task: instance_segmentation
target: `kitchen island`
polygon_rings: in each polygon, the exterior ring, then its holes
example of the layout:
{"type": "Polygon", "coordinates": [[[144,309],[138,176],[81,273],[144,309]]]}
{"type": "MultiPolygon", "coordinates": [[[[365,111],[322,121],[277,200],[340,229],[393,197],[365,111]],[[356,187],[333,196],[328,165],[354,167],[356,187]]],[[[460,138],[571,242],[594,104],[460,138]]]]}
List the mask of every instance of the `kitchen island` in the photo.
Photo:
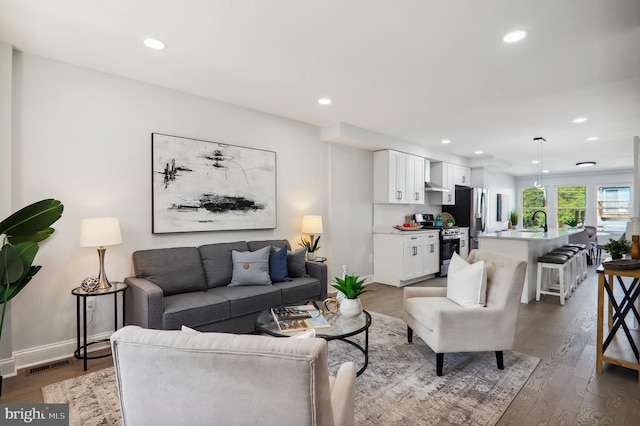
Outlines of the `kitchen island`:
{"type": "Polygon", "coordinates": [[[487,233],[478,236],[479,244],[479,249],[485,250],[518,258],[527,261],[527,269],[521,302],[526,304],[535,299],[536,291],[537,269],[537,258],[542,255],[554,249],[562,246],[568,243],[569,236],[582,231],[582,229],[568,228],[562,228],[560,229],[551,229],[546,232],[542,230],[516,230],[502,231],[491,233],[487,233]]]}

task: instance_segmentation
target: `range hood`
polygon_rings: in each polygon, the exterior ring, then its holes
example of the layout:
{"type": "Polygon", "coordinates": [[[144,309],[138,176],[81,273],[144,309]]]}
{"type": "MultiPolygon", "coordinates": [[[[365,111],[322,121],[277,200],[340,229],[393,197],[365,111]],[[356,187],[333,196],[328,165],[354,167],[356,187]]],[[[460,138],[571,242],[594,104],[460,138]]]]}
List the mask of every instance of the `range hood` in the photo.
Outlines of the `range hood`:
{"type": "Polygon", "coordinates": [[[443,187],[440,185],[433,182],[427,182],[429,181],[425,182],[425,191],[428,192],[449,192],[451,191],[447,188],[443,187]]]}

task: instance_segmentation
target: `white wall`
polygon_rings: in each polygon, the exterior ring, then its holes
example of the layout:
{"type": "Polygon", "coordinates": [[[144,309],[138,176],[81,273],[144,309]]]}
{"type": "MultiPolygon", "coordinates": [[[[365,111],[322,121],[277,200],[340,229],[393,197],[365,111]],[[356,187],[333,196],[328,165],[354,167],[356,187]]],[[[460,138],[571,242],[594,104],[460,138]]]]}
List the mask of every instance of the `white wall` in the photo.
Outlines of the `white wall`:
{"type": "MultiPolygon", "coordinates": [[[[11,46],[4,43],[0,43],[0,220],[2,220],[11,213],[11,209],[12,191],[11,187],[12,165],[12,147],[11,143],[12,133],[11,119],[12,81],[12,64],[13,58],[11,46]]],[[[12,345],[11,338],[11,303],[6,305],[5,321],[2,336],[0,340],[0,360],[6,359],[11,357],[11,349],[12,345]]],[[[0,365],[0,371],[13,368],[13,365],[5,366],[0,365]]],[[[0,303],[0,309],[5,307],[0,303]]]]}
{"type": "Polygon", "coordinates": [[[329,218],[331,242],[329,257],[329,281],[332,282],[334,277],[342,277],[342,266],[346,265],[350,274],[355,274],[362,278],[369,278],[373,273],[373,264],[369,259],[373,252],[372,222],[373,178],[373,152],[345,145],[330,143],[330,172],[329,176],[330,196],[329,218]]]}
{"type": "Polygon", "coordinates": [[[507,216],[505,220],[497,221],[497,194],[502,194],[508,196],[508,208],[504,208],[508,211],[515,210],[515,181],[514,177],[504,172],[492,170],[491,168],[486,168],[484,176],[484,186],[487,190],[488,207],[487,220],[487,232],[492,232],[507,229],[509,219],[507,216]]]}
{"type": "MultiPolygon", "coordinates": [[[[14,210],[42,198],[53,197],[61,200],[65,207],[62,219],[55,224],[56,233],[42,244],[36,261],[44,268],[13,301],[13,351],[30,360],[40,355],[27,356],[49,345],[68,345],[75,340],[75,298],[69,293],[85,276],[97,275],[98,260],[95,248],[79,248],[79,223],[82,218],[97,216],[118,216],[120,220],[124,242],[120,245],[108,247],[105,261],[107,275],[111,281],[120,281],[132,274],[131,255],[134,250],[173,246],[194,246],[213,242],[257,239],[286,238],[297,248],[302,214],[328,215],[327,203],[328,193],[326,173],[328,162],[327,145],[321,141],[319,128],[291,120],[70,65],[16,52],[14,56],[13,81],[13,137],[14,157],[12,185],[14,210]],[[161,133],[277,151],[278,221],[275,230],[214,232],[151,235],[151,132],[161,133]]],[[[90,335],[108,331],[112,326],[110,298],[98,298],[98,309],[89,330],[90,335]]],[[[323,245],[330,247],[330,234],[323,235],[323,245]]],[[[332,216],[343,214],[341,209],[332,216]]]]}

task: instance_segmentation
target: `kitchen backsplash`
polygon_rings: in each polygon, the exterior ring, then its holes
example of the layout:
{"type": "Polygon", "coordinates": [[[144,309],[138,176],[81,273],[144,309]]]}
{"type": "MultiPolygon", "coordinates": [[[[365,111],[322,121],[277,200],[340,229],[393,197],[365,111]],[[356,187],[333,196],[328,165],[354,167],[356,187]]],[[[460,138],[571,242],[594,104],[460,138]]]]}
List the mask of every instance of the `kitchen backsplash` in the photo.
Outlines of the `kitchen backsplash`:
{"type": "Polygon", "coordinates": [[[441,213],[441,206],[431,206],[426,203],[423,205],[393,204],[373,204],[373,228],[374,232],[379,231],[388,231],[392,226],[404,223],[406,215],[411,215],[417,213],[430,213],[434,215],[441,213]]]}

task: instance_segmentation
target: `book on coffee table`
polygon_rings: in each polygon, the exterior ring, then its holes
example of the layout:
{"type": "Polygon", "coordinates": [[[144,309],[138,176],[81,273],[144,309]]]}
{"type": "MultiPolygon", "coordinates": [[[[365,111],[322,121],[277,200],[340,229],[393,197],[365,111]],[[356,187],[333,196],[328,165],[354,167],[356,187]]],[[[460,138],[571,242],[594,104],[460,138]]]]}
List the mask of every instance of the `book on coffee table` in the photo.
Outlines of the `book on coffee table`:
{"type": "Polygon", "coordinates": [[[272,308],[271,311],[280,332],[298,332],[311,329],[331,327],[326,319],[316,307],[312,305],[302,305],[300,306],[287,306],[272,308]]]}

